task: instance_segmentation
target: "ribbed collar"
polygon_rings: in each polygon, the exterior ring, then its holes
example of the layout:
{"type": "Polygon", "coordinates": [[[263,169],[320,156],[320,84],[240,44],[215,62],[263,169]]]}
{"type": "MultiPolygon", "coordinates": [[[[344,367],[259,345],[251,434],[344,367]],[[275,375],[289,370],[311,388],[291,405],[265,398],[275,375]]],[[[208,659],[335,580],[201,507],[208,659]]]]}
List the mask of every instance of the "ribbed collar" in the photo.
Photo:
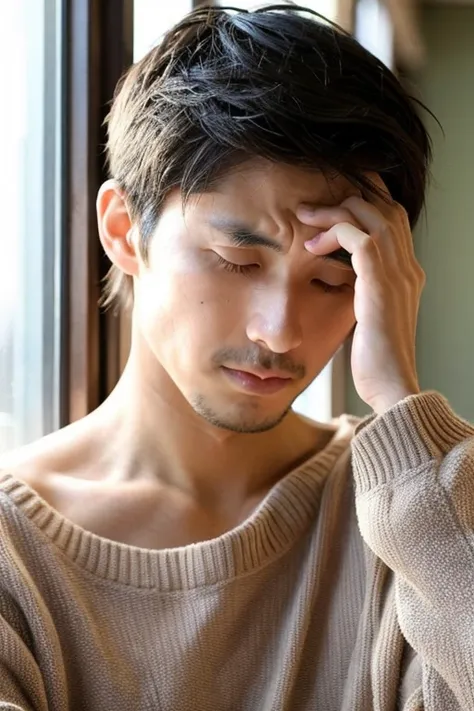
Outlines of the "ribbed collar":
{"type": "Polygon", "coordinates": [[[337,431],[327,446],[320,452],[277,482],[250,516],[238,526],[214,539],[177,548],[156,550],[141,548],[109,540],[87,531],[66,518],[53,508],[25,483],[8,473],[0,473],[0,493],[6,494],[11,502],[56,546],[77,566],[100,578],[136,588],[157,588],[165,592],[189,590],[230,580],[259,568],[283,554],[306,531],[317,512],[324,481],[342,454],[348,450],[355,422],[353,418],[346,416],[339,418],[337,431]]]}

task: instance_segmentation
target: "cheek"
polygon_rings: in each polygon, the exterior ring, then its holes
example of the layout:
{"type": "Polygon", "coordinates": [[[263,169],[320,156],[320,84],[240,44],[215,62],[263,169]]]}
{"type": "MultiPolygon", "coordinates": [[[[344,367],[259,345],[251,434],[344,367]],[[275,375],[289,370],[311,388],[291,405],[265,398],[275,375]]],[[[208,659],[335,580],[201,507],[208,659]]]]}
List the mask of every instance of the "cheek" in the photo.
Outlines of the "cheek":
{"type": "Polygon", "coordinates": [[[341,298],[336,297],[332,299],[329,295],[323,298],[305,313],[304,334],[305,349],[310,360],[316,359],[321,360],[330,359],[349,335],[355,323],[355,319],[352,296],[341,298]]]}
{"type": "Polygon", "coordinates": [[[242,302],[241,293],[236,292],[215,275],[194,271],[178,272],[169,270],[161,274],[148,274],[141,279],[137,291],[137,310],[141,329],[155,353],[168,359],[179,358],[181,362],[187,359],[199,360],[208,355],[227,342],[236,340],[241,325],[242,313],[242,302]]]}

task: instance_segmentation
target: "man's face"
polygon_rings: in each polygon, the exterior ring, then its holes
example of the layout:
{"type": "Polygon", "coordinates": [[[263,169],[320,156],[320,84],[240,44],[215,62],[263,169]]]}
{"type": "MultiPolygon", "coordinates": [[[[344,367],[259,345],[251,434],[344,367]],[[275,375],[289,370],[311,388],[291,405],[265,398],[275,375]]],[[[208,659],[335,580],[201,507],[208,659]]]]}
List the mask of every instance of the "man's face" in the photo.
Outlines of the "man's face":
{"type": "Polygon", "coordinates": [[[194,410],[214,425],[231,431],[258,432],[272,428],[282,420],[296,398],[320,372],[347,337],[354,324],[353,298],[354,272],[341,264],[313,256],[303,246],[318,231],[300,223],[294,214],[301,201],[323,205],[337,205],[354,190],[341,178],[328,183],[324,176],[285,166],[260,161],[243,166],[224,179],[214,191],[192,198],[184,210],[179,190],[170,195],[151,239],[147,265],[142,264],[135,282],[135,325],[162,368],[194,410]]]}

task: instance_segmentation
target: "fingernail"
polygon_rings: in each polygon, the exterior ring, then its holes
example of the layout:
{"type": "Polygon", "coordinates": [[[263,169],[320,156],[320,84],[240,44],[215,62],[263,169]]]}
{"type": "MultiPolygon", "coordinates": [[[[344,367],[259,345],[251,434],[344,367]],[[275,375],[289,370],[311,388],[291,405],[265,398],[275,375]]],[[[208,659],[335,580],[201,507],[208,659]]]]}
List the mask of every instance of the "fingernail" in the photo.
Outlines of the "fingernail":
{"type": "Polygon", "coordinates": [[[323,231],[315,235],[314,237],[309,240],[305,241],[304,245],[308,248],[309,247],[316,246],[322,238],[326,233],[327,232],[323,231]]]}
{"type": "Polygon", "coordinates": [[[314,206],[307,204],[303,204],[299,205],[296,212],[297,216],[300,216],[304,218],[308,218],[312,217],[315,213],[316,210],[314,206]]]}

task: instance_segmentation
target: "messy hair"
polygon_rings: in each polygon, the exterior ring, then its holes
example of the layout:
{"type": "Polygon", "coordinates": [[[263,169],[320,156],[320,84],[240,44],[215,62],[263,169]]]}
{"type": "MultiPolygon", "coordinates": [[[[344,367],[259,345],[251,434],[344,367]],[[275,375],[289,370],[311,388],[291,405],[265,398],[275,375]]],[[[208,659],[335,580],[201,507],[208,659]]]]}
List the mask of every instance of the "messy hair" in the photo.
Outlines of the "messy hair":
{"type": "MultiPolygon", "coordinates": [[[[250,11],[218,7],[200,7],[189,14],[165,35],[161,42],[131,68],[119,82],[108,119],[108,159],[111,174],[126,197],[130,215],[139,232],[141,254],[146,260],[148,245],[169,191],[179,187],[184,199],[207,190],[234,167],[253,157],[343,176],[362,190],[377,190],[365,176],[368,171],[380,173],[393,198],[405,208],[413,226],[423,206],[431,148],[430,138],[417,112],[417,100],[410,97],[392,72],[350,35],[306,7],[279,4],[250,11]]],[[[133,303],[132,279],[113,266],[107,278],[104,303],[133,303]]]]}

